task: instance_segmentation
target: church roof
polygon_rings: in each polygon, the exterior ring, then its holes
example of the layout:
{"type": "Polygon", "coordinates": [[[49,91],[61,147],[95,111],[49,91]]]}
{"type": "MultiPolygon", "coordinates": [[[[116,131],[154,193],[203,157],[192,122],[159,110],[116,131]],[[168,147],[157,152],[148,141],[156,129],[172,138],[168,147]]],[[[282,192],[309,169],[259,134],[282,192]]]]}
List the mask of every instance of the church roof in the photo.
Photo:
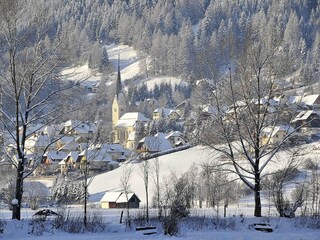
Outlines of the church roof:
{"type": "Polygon", "coordinates": [[[115,127],[133,127],[136,123],[137,122],[147,122],[150,120],[144,116],[145,115],[139,112],[129,112],[127,113],[126,113],[119,119],[115,125],[115,127]]]}

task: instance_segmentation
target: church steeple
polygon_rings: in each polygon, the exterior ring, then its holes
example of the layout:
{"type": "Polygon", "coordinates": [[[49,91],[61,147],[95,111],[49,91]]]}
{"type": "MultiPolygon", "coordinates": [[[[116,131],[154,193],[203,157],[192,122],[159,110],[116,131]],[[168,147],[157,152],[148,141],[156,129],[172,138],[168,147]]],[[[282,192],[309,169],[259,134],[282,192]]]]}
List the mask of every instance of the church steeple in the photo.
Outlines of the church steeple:
{"type": "Polygon", "coordinates": [[[118,71],[117,75],[116,90],[116,96],[118,97],[122,90],[121,76],[120,71],[120,53],[118,56],[118,71]]]}
{"type": "Polygon", "coordinates": [[[113,101],[112,108],[112,125],[114,126],[123,114],[126,113],[127,107],[126,101],[123,93],[122,92],[121,74],[120,71],[120,53],[118,56],[118,71],[116,83],[116,93],[113,101]]]}

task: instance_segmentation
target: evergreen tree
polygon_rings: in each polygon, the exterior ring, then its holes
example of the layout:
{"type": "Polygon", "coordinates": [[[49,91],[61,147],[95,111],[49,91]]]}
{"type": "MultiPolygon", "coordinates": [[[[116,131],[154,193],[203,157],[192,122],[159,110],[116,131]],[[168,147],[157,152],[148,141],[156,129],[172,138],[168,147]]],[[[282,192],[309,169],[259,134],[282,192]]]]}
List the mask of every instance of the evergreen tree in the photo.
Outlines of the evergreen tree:
{"type": "Polygon", "coordinates": [[[102,56],[101,56],[99,68],[100,72],[102,72],[107,71],[111,69],[108,55],[107,51],[105,47],[103,47],[102,50],[102,56]]]}
{"type": "Polygon", "coordinates": [[[196,53],[194,45],[194,35],[192,30],[192,26],[190,20],[187,20],[183,22],[183,23],[179,33],[179,41],[180,43],[178,49],[178,60],[180,65],[179,67],[180,73],[184,75],[188,75],[196,69],[194,69],[195,61],[195,53],[196,53]]]}

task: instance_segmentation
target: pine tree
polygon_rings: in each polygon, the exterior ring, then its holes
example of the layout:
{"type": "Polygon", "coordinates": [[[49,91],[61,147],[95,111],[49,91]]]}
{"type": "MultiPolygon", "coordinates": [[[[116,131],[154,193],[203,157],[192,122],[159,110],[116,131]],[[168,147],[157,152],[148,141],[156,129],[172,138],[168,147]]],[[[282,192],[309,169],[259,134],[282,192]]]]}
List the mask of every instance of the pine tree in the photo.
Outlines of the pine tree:
{"type": "Polygon", "coordinates": [[[102,50],[102,56],[101,56],[99,68],[100,72],[102,72],[110,70],[110,66],[109,57],[107,51],[105,47],[103,47],[102,50]]]}

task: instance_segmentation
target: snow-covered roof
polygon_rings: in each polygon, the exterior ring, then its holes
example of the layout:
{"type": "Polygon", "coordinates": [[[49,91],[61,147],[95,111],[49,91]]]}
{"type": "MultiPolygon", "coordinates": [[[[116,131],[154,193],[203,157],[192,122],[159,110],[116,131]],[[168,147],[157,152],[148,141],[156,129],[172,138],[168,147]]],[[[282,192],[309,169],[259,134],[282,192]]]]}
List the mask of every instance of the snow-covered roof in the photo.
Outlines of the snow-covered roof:
{"type": "Polygon", "coordinates": [[[320,113],[316,111],[312,110],[307,110],[309,111],[301,111],[292,121],[292,122],[303,121],[301,120],[306,120],[313,114],[318,114],[316,115],[320,116],[320,113]]]}
{"type": "Polygon", "coordinates": [[[102,144],[98,144],[92,145],[91,144],[90,149],[103,149],[102,151],[108,152],[109,153],[118,152],[120,153],[125,152],[125,151],[122,145],[117,143],[104,143],[102,144]]]}
{"type": "Polygon", "coordinates": [[[313,95],[297,96],[289,96],[288,100],[288,104],[297,104],[302,105],[313,106],[315,102],[316,102],[320,95],[319,94],[315,94],[313,95]]]}
{"type": "Polygon", "coordinates": [[[136,122],[147,122],[150,120],[144,116],[145,115],[139,112],[128,112],[130,113],[125,113],[117,122],[115,125],[115,127],[131,127],[135,126],[136,122]]]}
{"type": "Polygon", "coordinates": [[[106,192],[100,201],[101,202],[116,202],[116,201],[120,196],[123,193],[121,192],[106,192]]]}
{"type": "Polygon", "coordinates": [[[263,134],[269,137],[274,137],[279,131],[286,132],[288,134],[290,134],[294,132],[294,128],[288,125],[281,125],[279,126],[270,126],[263,129],[263,134]]]}
{"type": "Polygon", "coordinates": [[[163,115],[166,117],[175,110],[166,108],[158,108],[154,110],[154,113],[159,113],[160,116],[163,115]]]}
{"type": "Polygon", "coordinates": [[[72,128],[76,133],[83,134],[91,132],[95,133],[97,129],[97,127],[95,123],[89,122],[83,122],[76,120],[69,120],[62,125],[65,127],[72,128]]]}
{"type": "Polygon", "coordinates": [[[125,203],[129,201],[127,200],[129,200],[133,197],[134,193],[127,193],[127,197],[125,193],[122,193],[116,201],[116,203],[125,203]]]}
{"type": "Polygon", "coordinates": [[[75,151],[73,151],[69,153],[64,159],[59,162],[59,165],[65,165],[66,162],[68,158],[72,158],[75,162],[76,161],[79,155],[79,153],[75,151]]]}
{"type": "Polygon", "coordinates": [[[160,152],[172,149],[172,145],[171,144],[167,139],[162,136],[158,136],[148,136],[144,138],[139,141],[139,145],[143,145],[142,144],[150,151],[155,152],[160,152]]]}
{"type": "Polygon", "coordinates": [[[168,133],[165,138],[168,139],[171,137],[183,137],[183,134],[179,131],[175,131],[168,133]]]}
{"type": "Polygon", "coordinates": [[[257,105],[260,103],[260,105],[270,104],[268,105],[272,106],[278,106],[281,99],[281,97],[276,97],[272,98],[266,97],[262,97],[264,98],[257,99],[253,99],[252,102],[257,105]]]}
{"type": "Polygon", "coordinates": [[[72,140],[66,143],[60,148],[58,149],[59,151],[64,150],[74,150],[78,148],[79,146],[79,144],[72,139],[72,140]]]}
{"type": "Polygon", "coordinates": [[[112,158],[108,152],[104,149],[88,149],[83,151],[78,155],[81,156],[85,156],[88,160],[89,161],[104,161],[108,162],[112,161],[112,158]]]}
{"type": "Polygon", "coordinates": [[[74,160],[76,160],[78,158],[79,154],[79,152],[75,151],[70,152],[67,156],[66,159],[69,157],[70,157],[74,160]]]}
{"type": "Polygon", "coordinates": [[[60,144],[65,144],[75,139],[71,136],[62,136],[64,137],[60,138],[58,142],[62,143],[60,144]]]}
{"type": "Polygon", "coordinates": [[[27,149],[35,147],[47,147],[51,142],[51,140],[49,136],[45,134],[35,134],[31,136],[26,140],[25,146],[26,148],[27,149]]]}
{"type": "Polygon", "coordinates": [[[102,198],[101,198],[100,202],[112,202],[121,203],[125,203],[132,198],[133,194],[134,196],[135,194],[131,192],[126,195],[124,192],[106,192],[102,198]]]}
{"type": "Polygon", "coordinates": [[[48,158],[50,158],[50,159],[55,161],[64,159],[67,155],[66,153],[59,151],[49,151],[45,153],[44,156],[48,158]]]}

